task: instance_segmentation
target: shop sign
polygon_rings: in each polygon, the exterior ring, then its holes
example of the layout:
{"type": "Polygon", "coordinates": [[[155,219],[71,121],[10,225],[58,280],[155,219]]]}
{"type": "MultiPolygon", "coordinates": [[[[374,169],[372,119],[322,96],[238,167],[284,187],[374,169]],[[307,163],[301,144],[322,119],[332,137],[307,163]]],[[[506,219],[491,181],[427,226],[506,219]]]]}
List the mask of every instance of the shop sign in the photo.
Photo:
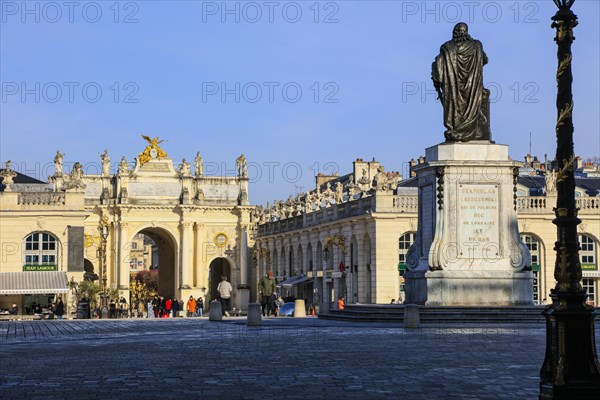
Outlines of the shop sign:
{"type": "Polygon", "coordinates": [[[23,271],[27,272],[36,271],[56,271],[58,270],[57,265],[24,265],[23,267],[23,271]]]}

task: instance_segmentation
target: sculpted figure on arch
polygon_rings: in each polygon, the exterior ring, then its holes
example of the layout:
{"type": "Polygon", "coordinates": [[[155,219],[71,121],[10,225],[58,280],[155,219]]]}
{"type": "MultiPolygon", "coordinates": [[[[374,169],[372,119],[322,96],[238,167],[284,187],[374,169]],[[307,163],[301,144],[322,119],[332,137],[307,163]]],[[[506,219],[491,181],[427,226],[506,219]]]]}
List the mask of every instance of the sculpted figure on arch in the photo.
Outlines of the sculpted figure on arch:
{"type": "Polygon", "coordinates": [[[491,140],[489,113],[489,90],[483,87],[483,66],[487,64],[488,60],[480,41],[472,39],[468,32],[467,24],[460,22],[454,27],[452,39],[441,46],[440,53],[436,58],[432,66],[432,78],[434,86],[442,103],[444,114],[445,137],[447,142],[464,142],[474,140],[491,140]]]}
{"type": "Polygon", "coordinates": [[[61,154],[60,150],[57,150],[56,157],[55,155],[54,162],[56,170],[55,174],[56,176],[60,176],[62,175],[62,171],[64,154],[61,154]]]}
{"type": "Polygon", "coordinates": [[[101,174],[103,176],[109,176],[110,174],[110,158],[108,154],[108,150],[106,148],[105,150],[101,155],[100,153],[102,169],[101,174]]]}
{"type": "Polygon", "coordinates": [[[194,161],[195,169],[195,173],[196,177],[202,177],[204,174],[204,169],[202,157],[198,151],[194,161]]]}

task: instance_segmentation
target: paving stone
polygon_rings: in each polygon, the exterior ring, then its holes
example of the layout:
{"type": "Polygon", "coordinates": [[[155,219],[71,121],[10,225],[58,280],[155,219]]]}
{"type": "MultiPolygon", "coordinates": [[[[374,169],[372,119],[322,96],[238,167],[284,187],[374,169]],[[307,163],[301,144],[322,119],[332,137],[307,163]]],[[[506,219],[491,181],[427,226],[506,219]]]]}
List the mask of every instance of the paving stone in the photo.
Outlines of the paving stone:
{"type": "MultiPolygon", "coordinates": [[[[266,318],[262,327],[247,327],[245,319],[232,317],[219,324],[209,323],[207,319],[145,320],[22,321],[0,322],[0,396],[2,400],[23,399],[133,399],[137,398],[184,399],[317,399],[516,399],[537,398],[539,388],[539,370],[544,356],[545,332],[543,325],[522,325],[446,327],[440,326],[405,331],[401,325],[339,322],[314,319],[266,318]]],[[[596,328],[596,344],[600,344],[600,329],[596,328]]]]}

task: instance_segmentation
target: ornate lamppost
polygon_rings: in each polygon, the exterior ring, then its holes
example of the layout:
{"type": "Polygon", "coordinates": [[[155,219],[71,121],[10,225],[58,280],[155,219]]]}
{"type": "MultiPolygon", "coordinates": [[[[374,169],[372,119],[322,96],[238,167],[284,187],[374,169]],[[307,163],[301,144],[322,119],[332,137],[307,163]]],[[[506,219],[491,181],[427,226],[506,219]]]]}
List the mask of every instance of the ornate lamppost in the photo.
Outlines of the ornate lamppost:
{"type": "Polygon", "coordinates": [[[329,247],[326,245],[325,249],[323,251],[323,260],[326,262],[328,262],[330,253],[329,247]]]}
{"type": "Polygon", "coordinates": [[[107,301],[107,265],[106,261],[107,257],[107,240],[109,232],[108,222],[104,220],[100,226],[101,241],[101,254],[102,276],[102,300],[101,319],[107,319],[109,315],[107,301]]]}
{"type": "Polygon", "coordinates": [[[592,307],[585,306],[586,293],[580,283],[582,276],[579,254],[579,245],[577,235],[577,225],[582,221],[578,220],[575,199],[574,156],[572,111],[573,109],[571,63],[572,59],[571,46],[574,39],[573,28],[578,25],[577,17],[570,9],[575,0],[553,0],[559,10],[552,18],[552,27],[557,29],[555,40],[558,46],[558,67],[556,75],[558,90],[556,105],[558,113],[556,125],[557,146],[556,159],[558,166],[556,185],[558,194],[553,223],[557,226],[557,240],[554,248],[557,253],[554,274],[557,283],[550,295],[552,302],[544,311],[546,322],[546,346],[545,357],[540,373],[540,399],[600,399],[600,368],[595,346],[594,319],[596,315],[592,307]]]}

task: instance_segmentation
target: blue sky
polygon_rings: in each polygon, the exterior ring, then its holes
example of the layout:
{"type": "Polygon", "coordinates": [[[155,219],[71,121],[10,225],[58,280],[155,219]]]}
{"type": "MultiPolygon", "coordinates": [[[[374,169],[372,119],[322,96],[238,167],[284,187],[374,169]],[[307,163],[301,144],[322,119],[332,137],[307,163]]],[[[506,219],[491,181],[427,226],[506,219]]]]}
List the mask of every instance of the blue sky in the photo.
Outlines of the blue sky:
{"type": "MultiPolygon", "coordinates": [[[[214,2],[200,1],[76,2],[70,7],[61,2],[1,1],[0,78],[2,85],[0,108],[0,161],[12,160],[14,168],[44,180],[54,171],[50,165],[57,148],[66,154],[65,163],[83,162],[90,174],[98,172],[99,153],[108,148],[114,168],[123,154],[130,162],[146,146],[140,134],[167,139],[163,147],[177,165],[184,157],[190,161],[199,150],[210,174],[233,174],[237,155],[245,153],[249,164],[251,203],[261,204],[313,187],[315,172],[349,172],[354,158],[377,159],[389,170],[405,171],[407,161],[425,153],[423,149],[443,141],[442,107],[435,99],[430,78],[431,63],[457,21],[468,22],[471,35],[482,42],[490,61],[484,70],[484,81],[492,92],[491,117],[493,140],[510,146],[511,157],[521,160],[528,151],[531,131],[533,154],[554,156],[556,45],[550,23],[556,8],[552,1],[380,1],[214,2]]],[[[573,8],[580,21],[573,49],[575,146],[577,154],[586,158],[600,155],[600,2],[577,0],[573,8]]]]}

